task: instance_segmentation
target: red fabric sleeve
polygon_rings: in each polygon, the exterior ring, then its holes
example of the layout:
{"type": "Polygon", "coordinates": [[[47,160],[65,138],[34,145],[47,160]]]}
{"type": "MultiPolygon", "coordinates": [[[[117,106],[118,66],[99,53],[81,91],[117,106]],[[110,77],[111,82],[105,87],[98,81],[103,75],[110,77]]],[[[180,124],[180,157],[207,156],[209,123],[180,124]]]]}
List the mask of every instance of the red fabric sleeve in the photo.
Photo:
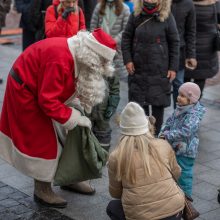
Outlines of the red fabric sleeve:
{"type": "Polygon", "coordinates": [[[39,76],[38,81],[38,101],[39,105],[46,115],[62,124],[66,122],[70,117],[72,112],[71,108],[67,107],[65,104],[60,101],[60,99],[62,96],[63,91],[65,90],[66,86],[65,82],[67,81],[69,77],[68,75],[70,74],[61,64],[55,63],[48,63],[45,68],[44,72],[39,76]]]}

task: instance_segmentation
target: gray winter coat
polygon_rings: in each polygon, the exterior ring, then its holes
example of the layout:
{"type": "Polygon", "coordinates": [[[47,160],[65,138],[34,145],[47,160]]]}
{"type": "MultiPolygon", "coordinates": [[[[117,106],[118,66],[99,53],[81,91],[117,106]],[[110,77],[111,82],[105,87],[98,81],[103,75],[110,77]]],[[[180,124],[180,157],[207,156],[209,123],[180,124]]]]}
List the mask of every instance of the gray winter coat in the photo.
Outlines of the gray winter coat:
{"type": "MultiPolygon", "coordinates": [[[[130,12],[128,6],[123,3],[124,8],[123,9],[122,13],[118,16],[115,22],[110,31],[110,35],[115,39],[118,45],[120,45],[121,41],[121,38],[123,30],[124,30],[127,23],[130,12]]],[[[92,19],[91,20],[90,29],[92,30],[101,26],[103,20],[102,15],[99,14],[100,7],[100,3],[98,3],[93,13],[92,19]]]]}
{"type": "Polygon", "coordinates": [[[5,21],[6,15],[10,10],[11,0],[0,0],[0,29],[5,26],[5,21]]]}

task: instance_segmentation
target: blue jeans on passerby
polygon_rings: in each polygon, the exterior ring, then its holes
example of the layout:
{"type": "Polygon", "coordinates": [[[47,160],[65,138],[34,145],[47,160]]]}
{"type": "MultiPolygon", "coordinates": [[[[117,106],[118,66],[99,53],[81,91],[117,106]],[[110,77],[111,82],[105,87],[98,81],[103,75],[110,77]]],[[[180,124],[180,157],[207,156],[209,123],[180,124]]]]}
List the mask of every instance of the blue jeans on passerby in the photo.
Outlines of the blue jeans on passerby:
{"type": "Polygon", "coordinates": [[[176,75],[176,78],[174,79],[172,83],[173,85],[173,98],[174,110],[176,107],[176,105],[178,93],[179,88],[184,82],[184,71],[185,73],[184,69],[180,70],[179,70],[176,75]]]}
{"type": "Polygon", "coordinates": [[[193,169],[195,161],[195,160],[196,159],[183,156],[176,156],[177,162],[181,168],[181,175],[179,179],[178,178],[178,182],[181,188],[184,192],[187,195],[191,197],[192,195],[193,176],[193,169]]]}

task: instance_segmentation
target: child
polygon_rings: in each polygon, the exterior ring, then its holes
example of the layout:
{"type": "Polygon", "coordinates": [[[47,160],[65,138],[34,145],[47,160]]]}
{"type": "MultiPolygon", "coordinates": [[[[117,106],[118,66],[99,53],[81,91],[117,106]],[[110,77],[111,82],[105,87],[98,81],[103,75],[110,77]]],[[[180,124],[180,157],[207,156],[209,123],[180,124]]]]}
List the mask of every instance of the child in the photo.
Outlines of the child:
{"type": "Polygon", "coordinates": [[[144,109],[136,103],[130,102],[121,113],[120,124],[121,132],[122,136],[117,147],[110,155],[108,164],[109,182],[109,191],[112,197],[113,197],[119,200],[112,200],[107,207],[107,213],[111,219],[117,220],[134,219],[143,219],[147,220],[158,219],[166,219],[180,220],[184,206],[184,195],[181,189],[176,184],[170,173],[171,170],[175,178],[179,177],[181,171],[176,161],[175,154],[168,142],[163,140],[154,138],[150,131],[151,124],[145,114],[144,109]]]}
{"type": "Polygon", "coordinates": [[[179,164],[182,169],[181,177],[179,179],[179,183],[184,192],[189,196],[192,196],[193,170],[195,160],[198,150],[199,143],[198,134],[199,125],[205,112],[205,108],[201,105],[199,101],[201,93],[199,86],[196,83],[188,82],[181,85],[179,89],[179,94],[177,98],[177,107],[173,114],[168,118],[166,122],[162,127],[160,132],[159,137],[164,137],[171,145],[175,151],[178,164],[179,164]]]}

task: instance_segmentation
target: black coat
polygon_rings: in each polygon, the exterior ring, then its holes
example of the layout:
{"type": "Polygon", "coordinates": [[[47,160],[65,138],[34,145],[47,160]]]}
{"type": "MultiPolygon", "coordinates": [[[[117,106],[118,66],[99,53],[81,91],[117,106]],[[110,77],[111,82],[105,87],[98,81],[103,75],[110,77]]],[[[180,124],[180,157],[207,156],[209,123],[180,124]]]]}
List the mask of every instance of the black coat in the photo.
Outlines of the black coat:
{"type": "Polygon", "coordinates": [[[202,79],[210,78],[214,76],[218,71],[219,68],[218,63],[218,56],[216,51],[215,50],[214,45],[214,41],[216,34],[216,29],[215,8],[215,4],[207,5],[199,5],[195,4],[196,14],[196,26],[197,24],[196,33],[196,55],[198,64],[196,69],[192,71],[188,69],[185,73],[185,77],[187,78],[202,79]]]}
{"type": "Polygon", "coordinates": [[[21,13],[20,27],[21,27],[30,31],[35,32],[39,29],[39,25],[41,24],[41,0],[15,0],[15,2],[16,8],[19,13],[21,13]]]}
{"type": "Polygon", "coordinates": [[[173,0],[171,10],[174,17],[176,21],[177,27],[179,33],[180,39],[180,55],[179,70],[184,69],[185,65],[185,59],[188,58],[196,58],[196,20],[194,4],[193,4],[192,0],[173,0]]]}
{"type": "Polygon", "coordinates": [[[135,17],[134,14],[131,14],[128,22],[122,37],[122,50],[124,63],[133,62],[135,67],[135,71],[134,75],[129,75],[129,101],[134,101],[138,103],[142,106],[146,105],[163,106],[165,107],[170,105],[170,99],[171,85],[167,76],[168,70],[172,70],[177,71],[179,63],[179,37],[174,18],[172,14],[163,22],[160,22],[156,16],[141,26],[137,26],[146,20],[146,16],[141,14],[135,17]]]}
{"type": "Polygon", "coordinates": [[[86,25],[87,29],[90,29],[90,23],[93,12],[95,7],[97,3],[97,0],[79,0],[78,5],[79,3],[79,5],[83,10],[85,15],[86,25]]]}

